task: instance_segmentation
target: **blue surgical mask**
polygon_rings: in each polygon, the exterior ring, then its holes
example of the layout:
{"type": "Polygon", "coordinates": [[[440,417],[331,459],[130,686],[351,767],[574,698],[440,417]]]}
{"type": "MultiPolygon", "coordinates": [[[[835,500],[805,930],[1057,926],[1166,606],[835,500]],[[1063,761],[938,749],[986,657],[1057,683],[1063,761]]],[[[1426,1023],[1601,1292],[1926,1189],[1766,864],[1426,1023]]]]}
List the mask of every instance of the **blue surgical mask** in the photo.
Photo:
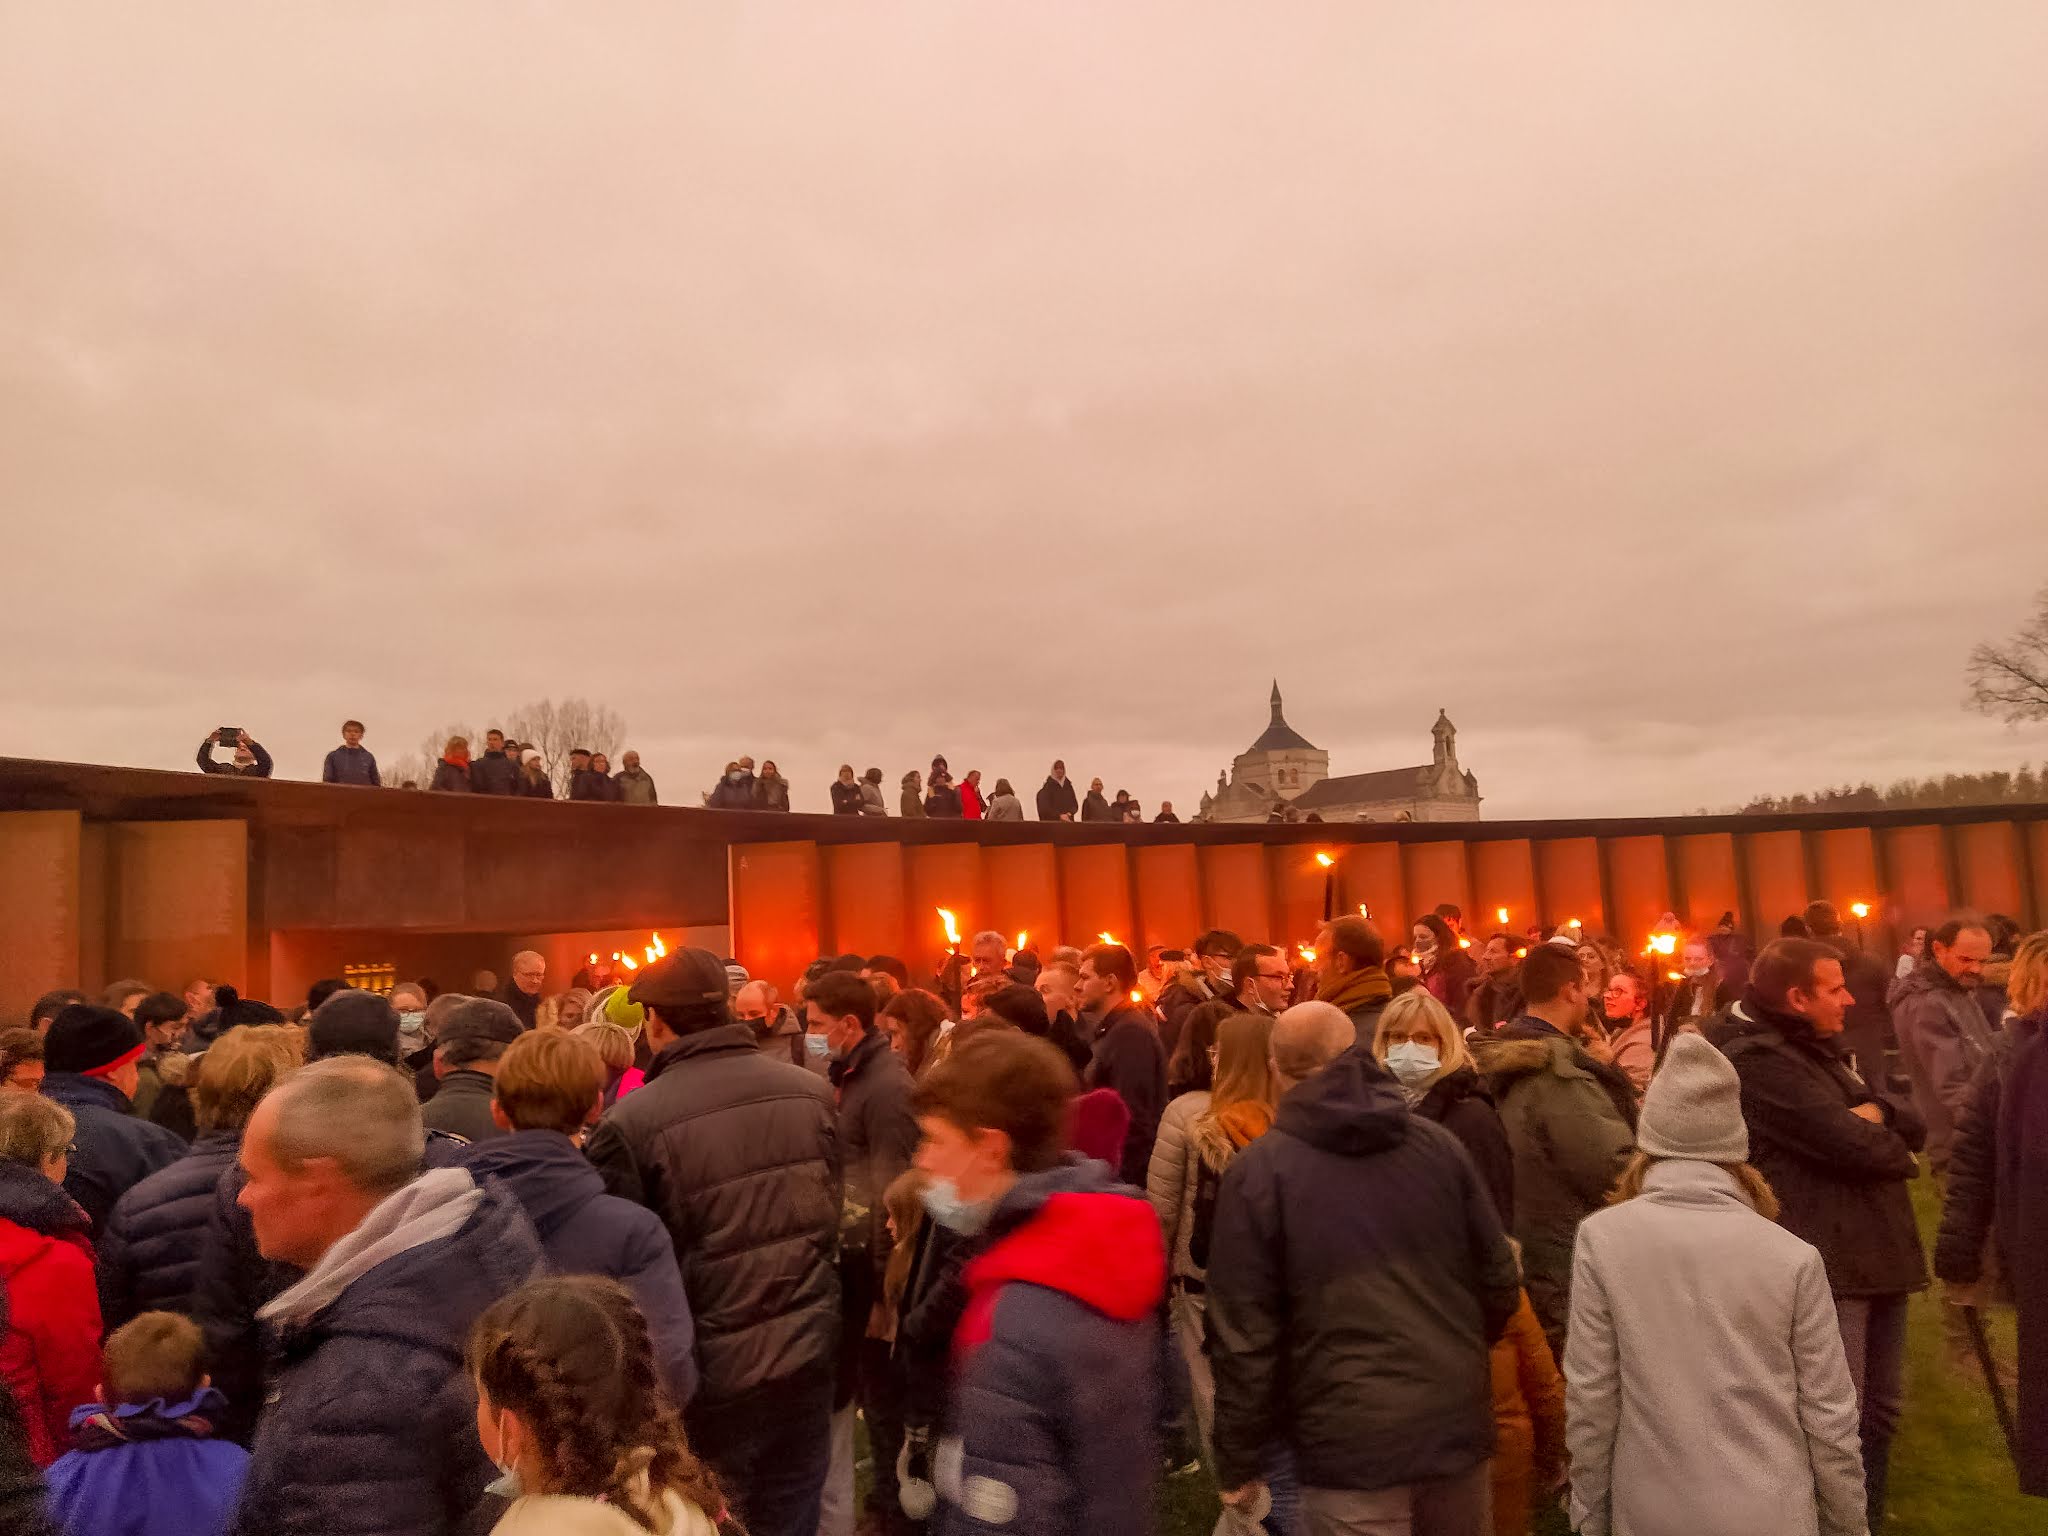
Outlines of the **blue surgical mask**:
{"type": "Polygon", "coordinates": [[[921,1200],[928,1215],[940,1225],[963,1235],[976,1235],[986,1226],[991,1213],[991,1203],[970,1203],[963,1200],[951,1180],[935,1176],[925,1187],[921,1195],[921,1200]]]}
{"type": "Polygon", "coordinates": [[[1413,1088],[1419,1086],[1438,1070],[1440,1063],[1439,1052],[1435,1047],[1406,1041],[1390,1046],[1385,1057],[1385,1066],[1406,1087],[1413,1088]]]}
{"type": "Polygon", "coordinates": [[[821,1033],[807,1033],[804,1038],[807,1054],[816,1059],[825,1059],[833,1055],[828,1037],[821,1033]]]}

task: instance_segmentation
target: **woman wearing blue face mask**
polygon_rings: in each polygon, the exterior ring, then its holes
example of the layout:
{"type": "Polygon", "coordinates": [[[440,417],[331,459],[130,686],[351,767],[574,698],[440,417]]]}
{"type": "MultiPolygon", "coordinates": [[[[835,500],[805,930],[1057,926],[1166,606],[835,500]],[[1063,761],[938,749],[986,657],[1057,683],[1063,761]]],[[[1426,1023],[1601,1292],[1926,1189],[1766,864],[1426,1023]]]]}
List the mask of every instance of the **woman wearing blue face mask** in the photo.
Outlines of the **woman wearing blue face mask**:
{"type": "Polygon", "coordinates": [[[1443,1125],[1464,1144],[1504,1223],[1513,1220],[1513,1161],[1503,1124],[1450,1013],[1428,990],[1418,987],[1393,999],[1381,1015],[1373,1051],[1378,1060],[1398,1081],[1413,1113],[1443,1125]]]}

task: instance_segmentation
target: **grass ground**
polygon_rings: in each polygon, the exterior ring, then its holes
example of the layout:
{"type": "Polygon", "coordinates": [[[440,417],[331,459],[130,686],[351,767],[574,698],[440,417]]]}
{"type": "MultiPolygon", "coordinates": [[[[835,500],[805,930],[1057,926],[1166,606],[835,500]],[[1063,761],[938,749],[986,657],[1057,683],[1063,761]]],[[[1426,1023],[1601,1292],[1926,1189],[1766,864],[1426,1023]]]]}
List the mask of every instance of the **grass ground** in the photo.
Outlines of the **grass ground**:
{"type": "MultiPolygon", "coordinates": [[[[1905,1414],[1892,1456],[1890,1509],[1883,1536],[2048,1536],[2048,1502],[2020,1496],[1982,1375],[1973,1364],[1951,1361],[1944,1346],[1938,1298],[1931,1293],[1913,1299],[1909,1323],[1905,1414]]],[[[1178,1479],[1162,1492],[1160,1536],[1209,1536],[1219,1512],[1214,1486],[1204,1470],[1178,1479]]],[[[2010,1310],[1992,1316],[1993,1346],[2009,1365],[2015,1349],[2010,1310]]],[[[1923,1178],[1916,1186],[1916,1208],[1930,1252],[1935,1212],[1931,1182],[1923,1178]]],[[[1562,1517],[1537,1523],[1539,1536],[1563,1536],[1567,1529],[1562,1517]]]]}

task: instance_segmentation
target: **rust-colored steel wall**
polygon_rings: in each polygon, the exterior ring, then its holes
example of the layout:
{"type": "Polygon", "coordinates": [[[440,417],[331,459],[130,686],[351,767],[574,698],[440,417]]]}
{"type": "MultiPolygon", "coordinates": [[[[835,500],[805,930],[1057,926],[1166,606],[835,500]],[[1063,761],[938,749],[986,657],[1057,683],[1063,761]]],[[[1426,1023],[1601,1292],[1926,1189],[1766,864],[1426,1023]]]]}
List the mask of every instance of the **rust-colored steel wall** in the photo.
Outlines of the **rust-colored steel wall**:
{"type": "Polygon", "coordinates": [[[731,851],[735,953],[750,969],[788,985],[812,956],[846,951],[898,954],[919,974],[933,971],[945,954],[936,908],[953,909],[965,940],[976,930],[1028,931],[1041,953],[1062,942],[1085,946],[1105,931],[1131,946],[1185,946],[1209,926],[1288,946],[1312,942],[1325,909],[1354,914],[1364,905],[1391,944],[1404,939],[1414,918],[1444,900],[1458,903],[1475,935],[1493,929],[1504,906],[1511,931],[1578,918],[1588,932],[1610,932],[1626,949],[1639,950],[1666,911],[1688,929],[1709,929],[1727,910],[1759,942],[1775,936],[1780,921],[1817,897],[1834,900],[1849,923],[1852,903],[1870,904],[1861,932],[1873,949],[1888,946],[1911,924],[1937,920],[1954,910],[2005,911],[2031,927],[2040,924],[2040,879],[2048,870],[2048,818],[1888,825],[1746,826],[1694,831],[1687,822],[1545,837],[1524,828],[1402,829],[1287,828],[1284,841],[1185,839],[1011,840],[983,844],[972,827],[948,828],[952,840],[889,842],[735,844],[731,851]]]}

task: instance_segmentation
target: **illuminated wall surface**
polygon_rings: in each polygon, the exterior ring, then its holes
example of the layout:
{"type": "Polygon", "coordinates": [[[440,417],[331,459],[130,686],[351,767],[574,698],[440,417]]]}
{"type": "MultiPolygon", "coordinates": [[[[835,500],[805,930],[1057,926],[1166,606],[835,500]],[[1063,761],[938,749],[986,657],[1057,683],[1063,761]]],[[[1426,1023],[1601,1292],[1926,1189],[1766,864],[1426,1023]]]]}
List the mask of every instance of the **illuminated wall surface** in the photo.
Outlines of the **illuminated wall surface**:
{"type": "Polygon", "coordinates": [[[229,978],[254,994],[287,998],[343,961],[391,961],[455,987],[523,942],[546,949],[560,970],[587,945],[660,931],[712,943],[722,934],[750,970],[786,984],[819,953],[891,953],[928,972],[946,949],[937,909],[953,910],[964,936],[987,927],[1044,947],[1110,935],[1134,946],[1184,944],[1210,925],[1281,942],[1310,941],[1324,911],[1367,912],[1391,935],[1440,901],[1459,904],[1470,931],[1572,920],[1638,950],[1667,910],[1688,927],[1711,927],[1725,910],[1759,940],[1813,897],[1868,907],[1866,942],[1888,950],[1906,928],[1963,909],[2006,912],[2030,928],[2043,925],[2042,876],[2048,873],[2048,808],[1810,816],[1372,826],[1120,827],[881,820],[497,800],[0,759],[0,1019],[17,1019],[40,990],[134,975],[172,986],[191,975],[229,978]]]}

